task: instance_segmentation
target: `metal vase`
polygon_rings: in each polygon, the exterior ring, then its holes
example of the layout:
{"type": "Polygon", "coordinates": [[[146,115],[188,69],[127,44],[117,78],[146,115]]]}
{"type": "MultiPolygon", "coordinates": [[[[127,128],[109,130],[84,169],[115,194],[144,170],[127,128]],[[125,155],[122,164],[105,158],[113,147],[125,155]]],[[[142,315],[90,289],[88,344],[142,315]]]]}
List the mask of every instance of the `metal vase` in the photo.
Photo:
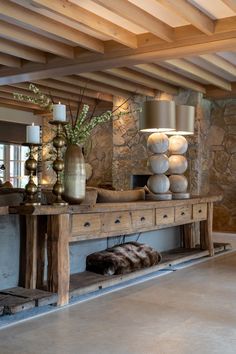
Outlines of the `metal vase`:
{"type": "Polygon", "coordinates": [[[83,155],[81,147],[75,144],[71,144],[67,146],[65,154],[65,158],[64,181],[64,188],[63,199],[68,202],[72,204],[80,204],[83,200],[85,198],[86,180],[85,164],[83,155]]]}

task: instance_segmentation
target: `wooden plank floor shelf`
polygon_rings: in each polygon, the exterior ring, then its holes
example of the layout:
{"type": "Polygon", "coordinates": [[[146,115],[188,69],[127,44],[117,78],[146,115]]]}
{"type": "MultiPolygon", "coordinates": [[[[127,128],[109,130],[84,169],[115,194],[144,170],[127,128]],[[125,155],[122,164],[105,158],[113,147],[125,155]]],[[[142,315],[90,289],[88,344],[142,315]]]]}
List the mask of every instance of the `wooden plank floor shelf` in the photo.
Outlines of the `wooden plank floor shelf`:
{"type": "Polygon", "coordinates": [[[55,304],[57,301],[57,294],[49,293],[49,292],[37,289],[27,289],[20,287],[14,287],[16,288],[5,289],[0,291],[0,315],[7,314],[14,314],[21,311],[34,308],[34,307],[38,307],[46,305],[55,304]]]}
{"type": "MultiPolygon", "coordinates": [[[[184,248],[178,248],[170,251],[162,252],[162,259],[161,263],[155,266],[147,268],[137,271],[122,275],[118,275],[106,276],[86,271],[84,272],[74,274],[70,276],[70,298],[77,296],[83,295],[92,292],[110,287],[118,284],[123,283],[136,278],[151,274],[160,270],[167,270],[176,265],[196,259],[199,259],[203,257],[209,256],[209,252],[206,250],[202,250],[199,248],[190,249],[184,248]]],[[[231,245],[228,243],[214,243],[214,250],[215,254],[227,251],[231,249],[231,245]]]]}
{"type": "MultiPolygon", "coordinates": [[[[69,244],[83,240],[103,238],[137,233],[181,225],[183,244],[184,249],[194,249],[197,243],[194,236],[193,227],[195,223],[200,223],[200,250],[196,249],[178,256],[179,261],[198,257],[201,251],[203,255],[214,256],[214,249],[212,235],[213,202],[221,200],[221,196],[199,196],[184,200],[156,201],[144,201],[125,203],[99,203],[91,208],[70,205],[61,207],[56,207],[47,205],[35,206],[21,206],[10,208],[10,213],[17,213],[24,216],[26,221],[26,231],[24,236],[26,240],[25,257],[25,276],[24,287],[30,289],[43,289],[44,285],[42,274],[44,275],[46,235],[47,233],[47,256],[48,260],[47,279],[47,291],[58,294],[58,305],[64,305],[68,303],[69,299],[70,274],[69,261],[69,244]]],[[[128,275],[132,277],[137,276],[138,272],[128,275]]],[[[82,281],[81,276],[77,279],[82,281]]]]}

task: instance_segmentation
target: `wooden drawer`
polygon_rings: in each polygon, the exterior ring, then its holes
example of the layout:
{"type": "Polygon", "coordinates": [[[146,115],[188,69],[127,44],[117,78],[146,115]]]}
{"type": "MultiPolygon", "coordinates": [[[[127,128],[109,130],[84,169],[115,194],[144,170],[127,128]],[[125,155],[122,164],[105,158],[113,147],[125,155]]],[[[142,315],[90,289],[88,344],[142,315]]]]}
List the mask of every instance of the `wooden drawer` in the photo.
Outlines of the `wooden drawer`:
{"type": "Polygon", "coordinates": [[[195,220],[206,219],[207,217],[207,203],[201,203],[193,205],[193,219],[195,220]]]}
{"type": "Polygon", "coordinates": [[[99,214],[76,214],[72,216],[72,237],[78,235],[82,235],[87,234],[92,232],[97,233],[95,232],[100,233],[101,229],[101,218],[99,214]]]}
{"type": "Polygon", "coordinates": [[[168,207],[166,208],[162,208],[156,209],[156,225],[169,224],[174,223],[174,208],[170,207],[168,209],[168,207]]]}
{"type": "Polygon", "coordinates": [[[134,229],[138,229],[144,227],[144,228],[153,226],[154,224],[154,210],[140,210],[136,211],[132,211],[131,215],[132,219],[132,224],[134,229]]]}
{"type": "Polygon", "coordinates": [[[192,205],[188,205],[186,206],[179,206],[175,208],[175,222],[187,221],[192,219],[192,205]]]}
{"type": "Polygon", "coordinates": [[[117,231],[117,236],[121,232],[125,230],[132,230],[131,221],[131,216],[130,212],[126,211],[128,212],[118,212],[104,213],[102,217],[102,232],[112,232],[117,231]]]}

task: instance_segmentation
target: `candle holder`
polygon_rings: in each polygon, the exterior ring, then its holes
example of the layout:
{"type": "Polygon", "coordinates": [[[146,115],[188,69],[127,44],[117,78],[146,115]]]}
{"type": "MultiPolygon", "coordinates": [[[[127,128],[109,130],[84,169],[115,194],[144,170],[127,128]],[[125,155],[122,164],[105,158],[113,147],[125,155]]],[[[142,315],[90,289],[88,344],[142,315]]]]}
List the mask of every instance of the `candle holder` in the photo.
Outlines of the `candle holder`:
{"type": "Polygon", "coordinates": [[[25,189],[27,197],[25,203],[24,201],[24,205],[40,205],[41,203],[35,200],[35,196],[38,191],[38,187],[35,183],[33,179],[34,174],[36,174],[37,166],[37,162],[33,155],[33,149],[34,147],[38,147],[42,144],[30,143],[24,143],[23,146],[25,146],[29,147],[29,157],[25,162],[25,167],[29,172],[29,180],[25,187],[25,189]]]}
{"type": "Polygon", "coordinates": [[[56,197],[56,199],[53,203],[53,205],[68,205],[68,203],[64,201],[63,201],[61,196],[64,190],[63,184],[62,184],[60,175],[64,170],[64,160],[62,159],[61,150],[65,145],[65,139],[62,133],[63,133],[63,126],[67,125],[69,123],[68,122],[56,120],[55,120],[48,122],[51,124],[56,126],[57,130],[56,135],[53,140],[53,145],[56,149],[56,158],[53,163],[53,169],[55,172],[57,177],[56,182],[53,187],[53,193],[56,197]]]}

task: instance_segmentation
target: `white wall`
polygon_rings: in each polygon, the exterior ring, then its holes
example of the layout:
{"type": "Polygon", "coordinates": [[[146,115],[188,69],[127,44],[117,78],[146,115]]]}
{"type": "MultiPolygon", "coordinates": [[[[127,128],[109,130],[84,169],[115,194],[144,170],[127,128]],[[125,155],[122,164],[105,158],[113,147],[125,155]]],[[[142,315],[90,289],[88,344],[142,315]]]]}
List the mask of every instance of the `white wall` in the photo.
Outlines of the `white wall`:
{"type": "Polygon", "coordinates": [[[17,110],[8,108],[0,107],[0,121],[10,122],[14,123],[25,124],[25,125],[34,123],[38,125],[42,125],[42,117],[34,115],[34,114],[30,112],[22,111],[17,110]]]}

